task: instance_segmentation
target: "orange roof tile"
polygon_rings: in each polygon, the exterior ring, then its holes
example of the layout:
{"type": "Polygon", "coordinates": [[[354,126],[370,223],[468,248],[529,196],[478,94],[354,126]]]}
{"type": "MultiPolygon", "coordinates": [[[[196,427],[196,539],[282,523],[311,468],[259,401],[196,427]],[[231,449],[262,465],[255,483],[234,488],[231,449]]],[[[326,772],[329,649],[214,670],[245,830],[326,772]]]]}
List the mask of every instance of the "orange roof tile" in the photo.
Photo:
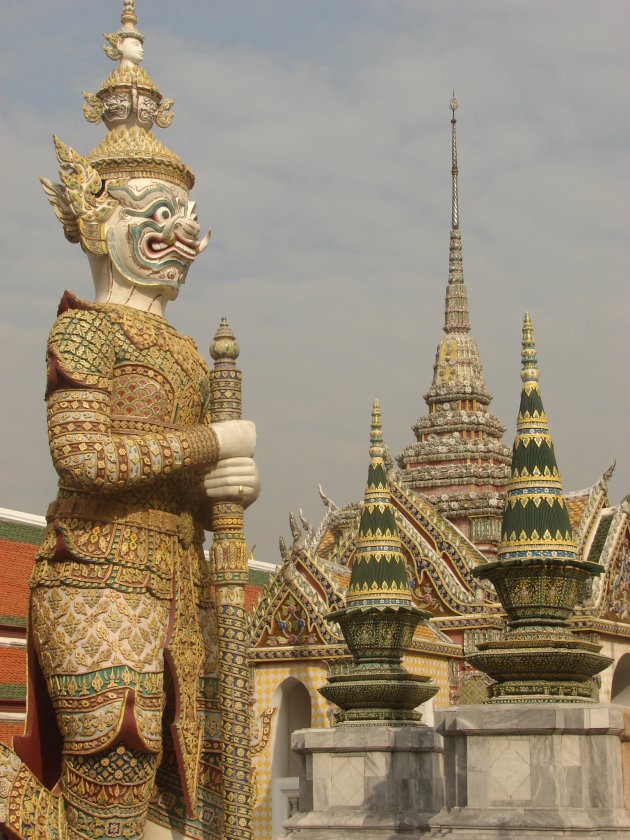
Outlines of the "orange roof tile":
{"type": "Polygon", "coordinates": [[[587,493],[586,495],[566,498],[566,503],[570,521],[573,530],[575,531],[579,525],[589,497],[587,493]]]}
{"type": "Polygon", "coordinates": [[[26,681],[26,648],[10,647],[0,647],[0,684],[19,684],[24,685],[26,681]]]}
{"type": "Polygon", "coordinates": [[[22,735],[24,730],[24,725],[21,723],[0,723],[0,742],[11,748],[12,742],[12,738],[17,735],[22,735]]]}
{"type": "Polygon", "coordinates": [[[26,619],[28,610],[29,590],[28,584],[38,546],[30,544],[5,540],[0,540],[0,616],[8,616],[26,619]]]}
{"type": "Polygon", "coordinates": [[[248,584],[245,587],[245,609],[246,613],[250,613],[257,602],[259,594],[263,593],[265,587],[248,584]]]}

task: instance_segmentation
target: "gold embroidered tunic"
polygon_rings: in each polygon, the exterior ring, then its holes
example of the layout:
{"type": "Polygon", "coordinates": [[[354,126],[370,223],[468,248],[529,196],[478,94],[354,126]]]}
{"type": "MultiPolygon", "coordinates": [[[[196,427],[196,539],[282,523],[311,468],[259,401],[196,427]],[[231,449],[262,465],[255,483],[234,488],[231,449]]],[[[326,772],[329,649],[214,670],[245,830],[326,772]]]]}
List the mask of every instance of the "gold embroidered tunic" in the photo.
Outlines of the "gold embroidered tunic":
{"type": "Polygon", "coordinates": [[[206,709],[204,750],[219,750],[216,715],[216,634],[209,579],[202,548],[205,510],[201,488],[201,469],[218,458],[218,444],[208,416],[209,372],[192,339],[180,335],[164,318],[118,305],[86,303],[66,292],[49,338],[47,399],[50,448],[59,479],[59,494],[48,510],[48,526],[32,575],[31,621],[37,654],[63,741],[63,753],[90,754],[120,742],[144,752],[159,753],[162,747],[162,717],[165,700],[164,651],[170,673],[170,715],[175,718],[174,743],[185,771],[199,759],[203,735],[197,712],[206,709]]]}

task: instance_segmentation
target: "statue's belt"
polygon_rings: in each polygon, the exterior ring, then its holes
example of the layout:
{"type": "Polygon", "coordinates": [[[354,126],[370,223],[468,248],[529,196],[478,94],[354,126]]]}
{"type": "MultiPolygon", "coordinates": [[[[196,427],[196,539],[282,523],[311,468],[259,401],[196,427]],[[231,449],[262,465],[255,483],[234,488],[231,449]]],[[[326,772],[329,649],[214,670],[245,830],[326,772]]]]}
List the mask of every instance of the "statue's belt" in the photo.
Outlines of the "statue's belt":
{"type": "Polygon", "coordinates": [[[203,528],[201,524],[195,521],[191,513],[187,511],[178,514],[156,509],[135,507],[104,499],[75,498],[58,499],[52,502],[48,509],[46,518],[49,524],[60,518],[69,518],[132,525],[176,536],[185,549],[195,542],[202,543],[204,538],[203,528]]]}

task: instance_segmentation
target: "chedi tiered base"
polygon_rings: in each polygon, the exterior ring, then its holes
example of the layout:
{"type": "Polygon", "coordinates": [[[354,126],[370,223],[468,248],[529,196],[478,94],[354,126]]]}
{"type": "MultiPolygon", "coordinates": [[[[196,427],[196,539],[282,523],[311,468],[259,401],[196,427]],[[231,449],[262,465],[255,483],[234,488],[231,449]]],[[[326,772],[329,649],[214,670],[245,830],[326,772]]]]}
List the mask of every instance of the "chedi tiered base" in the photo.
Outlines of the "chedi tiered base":
{"type": "Polygon", "coordinates": [[[417,623],[427,616],[425,612],[414,607],[388,607],[338,611],[333,617],[341,626],[347,643],[355,658],[354,662],[330,675],[327,683],[319,692],[341,709],[336,715],[336,724],[355,725],[368,722],[374,725],[403,726],[421,722],[421,714],[414,709],[436,694],[438,688],[430,683],[429,677],[411,674],[401,665],[401,651],[409,648],[417,623]]]}
{"type": "Polygon", "coordinates": [[[470,663],[497,681],[490,689],[490,702],[593,702],[592,677],[610,664],[611,659],[600,654],[601,645],[595,641],[577,636],[571,632],[566,620],[573,611],[584,582],[600,570],[596,565],[583,561],[548,558],[538,560],[518,558],[482,566],[477,571],[478,576],[488,578],[493,584],[508,615],[509,627],[503,637],[478,644],[478,652],[467,657],[470,663]]]}
{"type": "Polygon", "coordinates": [[[353,658],[353,663],[330,675],[326,685],[318,691],[341,710],[335,714],[335,724],[354,725],[368,724],[399,726],[419,723],[422,717],[415,709],[438,692],[438,688],[430,684],[429,677],[409,674],[402,665],[403,652],[410,649],[414,633],[419,622],[430,617],[430,613],[417,607],[413,604],[384,465],[384,452],[379,403],[375,400],[373,407],[370,441],[370,463],[358,538],[346,600],[346,607],[329,614],[325,619],[338,623],[353,658]]]}

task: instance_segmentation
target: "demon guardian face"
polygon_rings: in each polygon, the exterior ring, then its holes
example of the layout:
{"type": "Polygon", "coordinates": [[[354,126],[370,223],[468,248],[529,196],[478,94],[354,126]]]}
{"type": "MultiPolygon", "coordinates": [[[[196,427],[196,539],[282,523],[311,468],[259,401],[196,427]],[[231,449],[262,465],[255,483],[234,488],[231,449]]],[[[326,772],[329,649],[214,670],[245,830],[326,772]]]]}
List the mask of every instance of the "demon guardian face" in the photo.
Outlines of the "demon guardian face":
{"type": "Polygon", "coordinates": [[[189,201],[187,192],[181,187],[150,179],[132,179],[122,185],[110,185],[106,193],[118,202],[116,208],[104,225],[106,248],[115,269],[132,285],[162,289],[170,300],[176,297],[180,286],[185,280],[189,266],[208,243],[208,236],[199,241],[200,230],[195,211],[195,204],[189,201]]]}

